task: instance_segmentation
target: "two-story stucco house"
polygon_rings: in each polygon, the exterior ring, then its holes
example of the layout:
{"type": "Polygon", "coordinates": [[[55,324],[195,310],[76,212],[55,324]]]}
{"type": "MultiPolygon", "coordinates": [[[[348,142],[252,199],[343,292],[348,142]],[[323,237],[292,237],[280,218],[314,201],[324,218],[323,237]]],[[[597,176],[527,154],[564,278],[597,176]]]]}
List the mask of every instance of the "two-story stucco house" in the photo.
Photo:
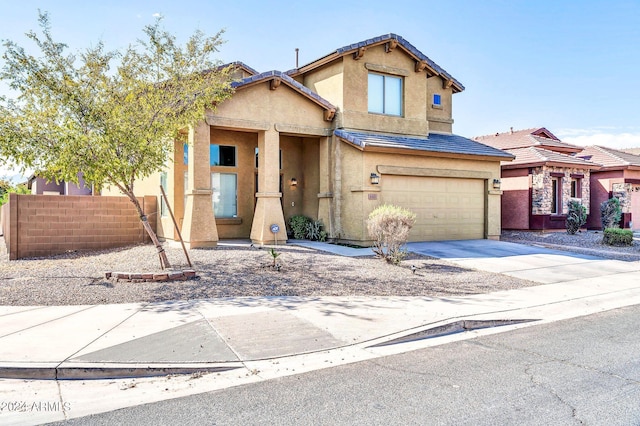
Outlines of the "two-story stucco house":
{"type": "MultiPolygon", "coordinates": [[[[369,243],[365,222],[371,210],[384,203],[398,204],[417,213],[417,221],[410,236],[411,240],[433,240],[499,238],[500,232],[500,161],[513,159],[513,155],[452,133],[452,97],[465,89],[460,82],[400,36],[389,34],[337,49],[308,64],[287,72],[273,71],[258,73],[246,65],[235,63],[239,76],[233,97],[220,104],[189,132],[189,145],[176,144],[173,161],[162,175],[154,176],[137,186],[141,195],[158,194],[160,183],[164,186],[185,240],[191,247],[214,246],[219,239],[248,238],[257,243],[281,243],[287,241],[286,220],[299,213],[322,221],[330,238],[363,245],[369,243]]],[[[174,228],[163,209],[157,232],[164,238],[175,239],[174,228]]]]}

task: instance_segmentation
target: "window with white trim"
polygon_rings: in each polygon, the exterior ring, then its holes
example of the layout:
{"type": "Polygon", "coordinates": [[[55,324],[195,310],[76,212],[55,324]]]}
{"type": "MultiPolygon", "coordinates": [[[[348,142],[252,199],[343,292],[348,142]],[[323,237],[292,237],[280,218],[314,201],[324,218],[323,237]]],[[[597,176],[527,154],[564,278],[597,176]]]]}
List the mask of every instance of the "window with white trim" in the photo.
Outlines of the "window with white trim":
{"type": "Polygon", "coordinates": [[[237,175],[233,173],[211,173],[212,199],[215,218],[232,218],[237,217],[237,175]]]}
{"type": "Polygon", "coordinates": [[[387,75],[374,73],[368,73],[368,112],[373,113],[398,116],[402,116],[403,106],[403,81],[401,77],[387,75]]]}

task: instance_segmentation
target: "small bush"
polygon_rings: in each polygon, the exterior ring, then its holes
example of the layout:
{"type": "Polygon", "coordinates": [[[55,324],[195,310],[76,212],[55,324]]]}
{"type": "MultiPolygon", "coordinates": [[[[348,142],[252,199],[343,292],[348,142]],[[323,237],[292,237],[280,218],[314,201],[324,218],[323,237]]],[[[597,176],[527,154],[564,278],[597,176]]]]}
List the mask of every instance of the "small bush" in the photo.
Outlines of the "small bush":
{"type": "Polygon", "coordinates": [[[307,231],[307,226],[311,221],[311,219],[303,215],[295,215],[290,217],[288,223],[291,230],[295,239],[305,239],[307,231]]]}
{"type": "Polygon", "coordinates": [[[326,233],[323,229],[323,223],[319,219],[315,221],[309,221],[306,225],[305,238],[314,241],[319,241],[324,242],[326,239],[326,233]]]}
{"type": "Polygon", "coordinates": [[[600,207],[602,228],[604,229],[611,228],[617,228],[620,221],[622,215],[622,211],[619,199],[614,197],[602,203],[600,207]]]}
{"type": "Polygon", "coordinates": [[[399,264],[406,255],[406,251],[402,250],[402,246],[406,244],[410,230],[415,222],[416,215],[412,212],[399,206],[387,205],[381,205],[371,212],[367,221],[367,227],[369,235],[374,241],[372,249],[376,255],[384,259],[390,263],[399,264]]]}
{"type": "Polygon", "coordinates": [[[568,213],[566,221],[566,227],[567,233],[571,235],[575,235],[578,230],[586,223],[587,216],[586,211],[586,207],[582,205],[580,201],[571,200],[568,204],[568,213]]]}
{"type": "Polygon", "coordinates": [[[633,233],[631,230],[627,230],[618,228],[605,228],[603,236],[603,243],[608,245],[617,246],[631,246],[633,243],[633,233]]]}

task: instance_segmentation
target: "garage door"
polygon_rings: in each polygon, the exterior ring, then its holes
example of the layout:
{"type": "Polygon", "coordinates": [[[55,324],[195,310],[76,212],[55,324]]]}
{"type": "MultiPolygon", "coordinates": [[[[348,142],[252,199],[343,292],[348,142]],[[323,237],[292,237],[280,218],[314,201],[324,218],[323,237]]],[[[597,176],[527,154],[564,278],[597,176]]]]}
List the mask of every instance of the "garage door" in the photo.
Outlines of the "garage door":
{"type": "Polygon", "coordinates": [[[483,179],[460,179],[385,175],[382,180],[382,192],[381,197],[383,203],[402,206],[416,213],[416,222],[410,234],[410,241],[456,240],[467,239],[480,239],[485,238],[485,184],[483,179]]]}

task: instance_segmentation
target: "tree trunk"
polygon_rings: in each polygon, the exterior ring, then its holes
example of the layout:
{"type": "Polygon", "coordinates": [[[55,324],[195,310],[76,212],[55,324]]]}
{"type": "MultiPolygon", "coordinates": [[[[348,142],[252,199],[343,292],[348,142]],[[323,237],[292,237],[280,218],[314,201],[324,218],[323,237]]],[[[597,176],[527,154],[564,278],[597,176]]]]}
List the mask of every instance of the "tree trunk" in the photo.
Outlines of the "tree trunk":
{"type": "Polygon", "coordinates": [[[163,247],[158,239],[156,234],[149,223],[146,215],[142,209],[138,200],[133,194],[126,194],[134,205],[138,213],[143,226],[153,243],[156,248],[159,257],[160,263],[162,269],[169,268],[171,267],[163,247]]]}

